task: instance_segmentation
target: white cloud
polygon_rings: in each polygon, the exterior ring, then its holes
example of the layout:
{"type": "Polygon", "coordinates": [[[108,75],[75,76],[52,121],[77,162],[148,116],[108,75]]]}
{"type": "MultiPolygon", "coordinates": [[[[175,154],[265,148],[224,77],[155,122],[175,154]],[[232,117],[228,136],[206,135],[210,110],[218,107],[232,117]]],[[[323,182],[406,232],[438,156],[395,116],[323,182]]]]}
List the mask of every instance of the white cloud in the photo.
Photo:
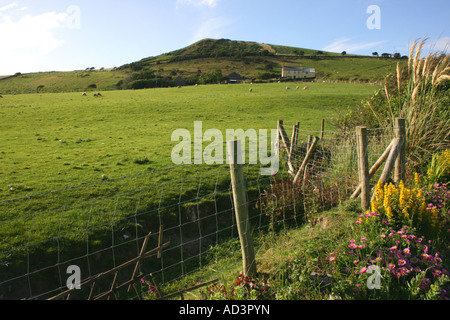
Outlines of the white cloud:
{"type": "Polygon", "coordinates": [[[2,63],[0,74],[6,74],[16,71],[8,70],[8,67],[19,69],[31,67],[34,62],[39,60],[39,57],[47,55],[63,44],[64,40],[56,36],[55,31],[61,28],[66,27],[69,17],[67,13],[48,12],[36,15],[24,14],[24,8],[17,10],[7,11],[17,6],[12,3],[0,8],[0,27],[1,41],[0,60],[2,63]]]}
{"type": "Polygon", "coordinates": [[[222,17],[216,17],[204,21],[198,28],[193,37],[193,42],[206,38],[222,38],[225,33],[227,27],[232,24],[232,21],[222,17]]]}
{"type": "Polygon", "coordinates": [[[57,39],[53,32],[54,29],[64,26],[67,17],[67,13],[61,13],[49,12],[37,16],[27,15],[23,16],[19,21],[15,22],[9,17],[4,17],[0,19],[0,34],[2,34],[2,50],[7,50],[22,49],[26,48],[31,49],[37,49],[39,53],[48,53],[52,51],[63,43],[63,40],[57,39]]]}
{"type": "Polygon", "coordinates": [[[335,52],[340,52],[345,51],[349,53],[355,53],[361,50],[372,48],[376,47],[386,42],[386,41],[369,42],[363,43],[350,43],[351,39],[347,38],[342,38],[344,39],[339,39],[328,45],[323,48],[322,50],[326,51],[335,52]]]}
{"type": "Polygon", "coordinates": [[[206,6],[212,8],[216,6],[217,6],[219,0],[177,0],[176,4],[177,8],[183,5],[203,6],[206,6]]]}
{"type": "Polygon", "coordinates": [[[17,4],[16,3],[13,3],[6,5],[2,7],[0,7],[0,12],[2,12],[8,10],[17,6],[17,4]]]}
{"type": "Polygon", "coordinates": [[[447,37],[440,38],[436,40],[430,40],[423,46],[433,51],[444,52],[448,51],[450,48],[450,37],[446,36],[447,37]]]}

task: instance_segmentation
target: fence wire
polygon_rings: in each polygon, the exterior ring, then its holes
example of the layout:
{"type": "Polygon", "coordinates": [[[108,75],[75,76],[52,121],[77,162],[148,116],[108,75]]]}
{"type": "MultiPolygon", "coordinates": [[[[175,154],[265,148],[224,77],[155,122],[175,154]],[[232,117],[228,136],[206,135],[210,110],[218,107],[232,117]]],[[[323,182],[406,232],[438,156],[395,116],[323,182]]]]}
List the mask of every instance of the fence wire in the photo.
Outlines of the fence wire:
{"type": "MultiPolygon", "coordinates": [[[[143,260],[139,267],[140,274],[151,277],[159,285],[165,285],[214,262],[211,248],[238,237],[234,213],[229,166],[223,165],[183,165],[69,188],[0,202],[0,299],[45,299],[67,290],[67,266],[74,265],[80,266],[83,282],[138,256],[144,239],[151,232],[148,249],[157,247],[160,241],[171,242],[169,246],[143,260]]],[[[244,168],[251,227],[254,231],[261,232],[287,226],[299,226],[318,212],[329,209],[346,200],[358,185],[358,158],[355,133],[340,133],[329,131],[309,132],[298,129],[298,137],[289,154],[280,144],[280,170],[272,176],[261,175],[260,166],[247,164],[244,168]],[[287,171],[293,168],[295,173],[302,164],[313,137],[323,135],[297,184],[292,183],[294,176],[287,171]]],[[[369,165],[377,160],[389,144],[393,136],[392,128],[369,131],[369,165]]],[[[112,278],[105,278],[103,287],[98,284],[93,295],[100,295],[109,289],[112,278]]],[[[121,281],[127,281],[133,271],[131,267],[119,275],[121,281]]],[[[294,124],[284,126],[290,138],[294,124]]],[[[136,295],[122,294],[119,298],[125,299],[136,298],[136,295]]],[[[376,183],[377,175],[371,179],[376,183]]]]}

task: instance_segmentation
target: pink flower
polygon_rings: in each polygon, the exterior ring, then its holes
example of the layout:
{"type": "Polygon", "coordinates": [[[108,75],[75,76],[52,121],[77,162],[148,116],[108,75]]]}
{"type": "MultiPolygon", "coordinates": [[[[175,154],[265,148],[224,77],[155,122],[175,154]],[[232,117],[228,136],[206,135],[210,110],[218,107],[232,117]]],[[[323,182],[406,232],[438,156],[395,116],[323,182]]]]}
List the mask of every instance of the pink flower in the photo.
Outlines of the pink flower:
{"type": "Polygon", "coordinates": [[[433,268],[432,270],[432,274],[436,276],[440,276],[441,275],[441,271],[437,269],[433,268]]]}
{"type": "Polygon", "coordinates": [[[367,267],[364,267],[360,269],[360,274],[362,274],[366,272],[367,271],[367,267]]]}
{"type": "Polygon", "coordinates": [[[329,257],[328,259],[330,262],[335,261],[335,257],[329,257]]]}
{"type": "Polygon", "coordinates": [[[402,266],[406,264],[406,260],[403,259],[399,259],[398,262],[400,266],[402,266]]]}

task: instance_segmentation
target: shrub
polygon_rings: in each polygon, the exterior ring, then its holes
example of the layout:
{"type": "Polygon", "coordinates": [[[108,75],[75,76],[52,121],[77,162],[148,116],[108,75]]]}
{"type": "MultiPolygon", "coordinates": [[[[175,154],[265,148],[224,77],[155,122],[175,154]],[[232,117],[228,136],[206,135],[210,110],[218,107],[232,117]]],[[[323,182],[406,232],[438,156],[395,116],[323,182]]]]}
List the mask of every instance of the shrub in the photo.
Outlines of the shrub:
{"type": "Polygon", "coordinates": [[[205,294],[207,299],[212,300],[267,300],[273,298],[274,293],[264,277],[262,280],[255,279],[239,274],[236,279],[234,284],[228,288],[223,284],[215,283],[207,288],[205,294]]]}
{"type": "Polygon", "coordinates": [[[422,232],[429,235],[439,235],[443,232],[448,221],[448,211],[445,205],[439,207],[431,201],[430,196],[438,197],[444,197],[444,199],[440,199],[444,205],[448,195],[442,194],[436,189],[437,185],[432,187],[429,191],[425,191],[417,186],[417,178],[416,180],[416,187],[409,189],[401,181],[398,188],[391,183],[383,185],[379,182],[375,188],[375,198],[371,203],[371,211],[378,214],[395,228],[405,225],[416,228],[422,232]]]}
{"type": "Polygon", "coordinates": [[[450,274],[446,268],[446,257],[437,250],[439,242],[418,235],[417,229],[406,226],[396,229],[379,213],[369,212],[360,216],[356,222],[354,236],[346,244],[329,253],[329,263],[335,266],[334,277],[339,279],[333,289],[333,293],[344,299],[449,299],[450,274]]]}
{"type": "Polygon", "coordinates": [[[407,66],[403,67],[398,62],[396,73],[386,76],[384,87],[376,92],[372,98],[363,102],[354,110],[350,110],[337,121],[338,126],[344,130],[353,130],[355,126],[364,125],[370,128],[376,127],[381,128],[393,127],[396,116],[406,119],[406,150],[409,176],[416,170],[424,168],[433,154],[450,148],[450,144],[448,138],[450,130],[450,110],[448,106],[450,95],[449,85],[450,75],[450,55],[437,52],[429,54],[421,59],[421,51],[427,39],[419,43],[414,42],[411,49],[407,66]]]}
{"type": "Polygon", "coordinates": [[[427,171],[427,178],[429,184],[442,183],[446,183],[450,182],[450,149],[448,149],[443,151],[439,154],[434,154],[428,166],[427,171]]]}

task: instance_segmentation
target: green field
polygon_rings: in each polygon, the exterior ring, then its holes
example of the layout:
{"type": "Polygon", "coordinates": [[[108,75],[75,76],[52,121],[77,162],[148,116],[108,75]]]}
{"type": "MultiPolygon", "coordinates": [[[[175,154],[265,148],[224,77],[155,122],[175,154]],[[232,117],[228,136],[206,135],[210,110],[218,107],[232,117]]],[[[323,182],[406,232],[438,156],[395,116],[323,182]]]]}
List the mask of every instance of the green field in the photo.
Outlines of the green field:
{"type": "MultiPolygon", "coordinates": [[[[222,168],[205,164],[177,167],[172,163],[171,154],[178,141],[171,141],[172,131],[182,128],[194,133],[194,121],[202,121],[203,129],[219,129],[225,137],[226,129],[277,129],[277,120],[283,120],[286,126],[301,122],[301,130],[319,132],[322,119],[326,119],[326,130],[334,131],[330,121],[341,112],[353,107],[363,99],[371,96],[378,87],[366,84],[310,83],[307,90],[295,90],[296,83],[274,84],[207,85],[194,87],[110,91],[102,92],[102,97],[84,96],[80,93],[52,93],[5,95],[0,100],[0,136],[2,143],[0,150],[0,237],[0,264],[5,259],[11,268],[2,268],[0,281],[25,274],[27,264],[35,270],[49,268],[58,262],[84,256],[87,245],[90,253],[100,252],[114,245],[117,249],[116,262],[133,258],[134,243],[124,242],[123,234],[133,235],[131,240],[142,237],[150,230],[156,234],[159,216],[166,226],[177,225],[180,209],[189,212],[190,206],[221,204],[219,198],[229,199],[229,170],[225,163],[222,168]],[[219,188],[218,198],[210,198],[215,186],[219,188]],[[288,84],[292,89],[286,90],[288,84]]],[[[98,265],[100,273],[108,269],[111,256],[98,265]]],[[[259,165],[251,165],[249,170],[259,171],[259,165]]],[[[225,203],[221,210],[228,210],[229,203],[225,203]]],[[[232,224],[226,219],[221,223],[232,224]]]]}
{"type": "Polygon", "coordinates": [[[0,102],[0,133],[2,144],[0,151],[0,199],[4,200],[101,180],[102,175],[113,178],[171,166],[171,150],[177,143],[171,141],[171,134],[175,129],[184,128],[192,132],[194,121],[203,121],[203,129],[216,128],[225,132],[225,129],[275,129],[279,119],[289,123],[301,122],[301,128],[305,130],[320,130],[321,119],[331,120],[338,112],[354,106],[363,98],[371,95],[377,87],[368,85],[319,83],[309,85],[309,90],[298,90],[292,85],[293,90],[285,90],[285,84],[230,85],[213,85],[193,87],[104,92],[102,97],[84,96],[78,93],[6,95],[0,102]],[[251,86],[254,92],[249,92],[251,86]]]}

